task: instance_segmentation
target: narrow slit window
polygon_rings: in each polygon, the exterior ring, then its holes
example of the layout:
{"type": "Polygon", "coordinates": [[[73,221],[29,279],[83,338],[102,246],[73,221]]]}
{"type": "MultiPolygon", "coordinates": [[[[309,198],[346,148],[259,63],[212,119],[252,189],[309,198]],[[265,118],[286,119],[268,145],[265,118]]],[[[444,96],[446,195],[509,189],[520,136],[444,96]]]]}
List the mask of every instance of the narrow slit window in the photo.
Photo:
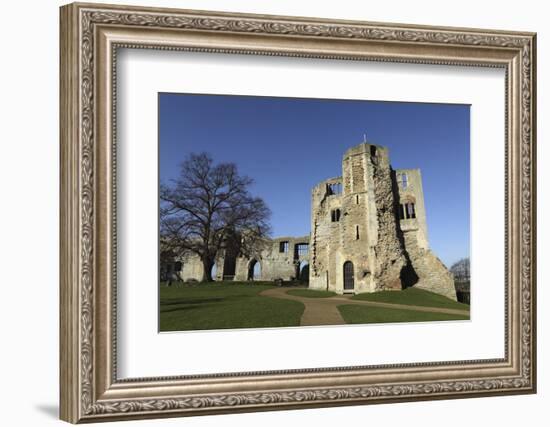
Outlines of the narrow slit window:
{"type": "Polygon", "coordinates": [[[355,229],[356,233],[356,237],[355,235],[356,240],[359,240],[359,227],[360,226],[356,225],[356,231],[355,229]]]}
{"type": "Polygon", "coordinates": [[[336,209],[331,211],[331,222],[339,222],[340,218],[340,209],[336,209]]]}
{"type": "Polygon", "coordinates": [[[359,202],[359,195],[356,195],[356,203],[358,206],[359,202]]]}
{"type": "Polygon", "coordinates": [[[399,217],[401,220],[405,219],[404,209],[404,205],[403,204],[399,204],[399,217]]]}

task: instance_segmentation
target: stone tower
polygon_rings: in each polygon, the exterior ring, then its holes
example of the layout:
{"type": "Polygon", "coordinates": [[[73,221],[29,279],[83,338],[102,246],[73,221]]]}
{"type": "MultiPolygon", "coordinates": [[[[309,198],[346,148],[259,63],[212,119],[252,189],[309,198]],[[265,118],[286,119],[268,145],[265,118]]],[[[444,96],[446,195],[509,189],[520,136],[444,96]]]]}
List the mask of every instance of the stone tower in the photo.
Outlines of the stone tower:
{"type": "Polygon", "coordinates": [[[391,167],[387,148],[365,142],[346,151],[342,163],[342,176],[326,180],[312,189],[310,253],[310,287],[344,293],[358,293],[385,290],[398,290],[413,286],[441,294],[456,300],[453,277],[446,267],[429,248],[425,206],[420,169],[402,169],[394,171],[391,167]]]}
{"type": "Polygon", "coordinates": [[[429,248],[428,234],[421,173],[419,169],[397,169],[394,174],[394,179],[398,202],[397,206],[397,216],[399,220],[399,236],[404,246],[407,259],[407,265],[402,274],[405,286],[413,286],[441,294],[456,301],[456,293],[453,276],[435,254],[429,248]]]}
{"type": "Polygon", "coordinates": [[[311,227],[310,288],[331,290],[339,293],[348,292],[358,293],[389,289],[402,289],[401,273],[407,262],[405,251],[398,234],[399,225],[395,213],[395,205],[393,172],[390,167],[388,149],[365,142],[346,151],[343,157],[342,166],[343,176],[327,180],[317,185],[312,191],[311,227]]]}

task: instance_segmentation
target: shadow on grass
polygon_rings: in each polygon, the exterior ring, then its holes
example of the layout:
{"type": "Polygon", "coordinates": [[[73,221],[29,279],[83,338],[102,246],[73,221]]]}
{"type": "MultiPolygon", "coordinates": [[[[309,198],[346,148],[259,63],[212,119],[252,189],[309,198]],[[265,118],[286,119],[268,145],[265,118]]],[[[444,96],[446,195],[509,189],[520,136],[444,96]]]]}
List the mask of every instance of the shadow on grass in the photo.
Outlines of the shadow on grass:
{"type": "Polygon", "coordinates": [[[195,311],[195,310],[199,309],[214,307],[214,305],[208,304],[207,304],[199,306],[200,305],[191,305],[185,306],[166,309],[161,309],[161,314],[165,314],[181,312],[187,313],[191,311],[195,311]]]}
{"type": "Polygon", "coordinates": [[[206,298],[202,298],[198,297],[197,298],[177,299],[173,299],[162,301],[161,299],[160,306],[183,305],[197,305],[205,303],[218,302],[223,301],[229,299],[225,297],[206,298]]]}

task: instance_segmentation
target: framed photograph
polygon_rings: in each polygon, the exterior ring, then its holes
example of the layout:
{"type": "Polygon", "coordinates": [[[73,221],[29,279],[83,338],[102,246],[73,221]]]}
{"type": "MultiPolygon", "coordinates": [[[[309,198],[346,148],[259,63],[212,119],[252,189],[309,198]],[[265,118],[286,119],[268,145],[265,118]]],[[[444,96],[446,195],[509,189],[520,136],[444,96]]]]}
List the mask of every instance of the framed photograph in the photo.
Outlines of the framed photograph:
{"type": "Polygon", "coordinates": [[[61,8],[61,215],[60,352],[61,418],[72,423],[527,393],[536,392],[536,236],[535,130],[536,37],[533,33],[437,27],[73,3],[61,8]]]}

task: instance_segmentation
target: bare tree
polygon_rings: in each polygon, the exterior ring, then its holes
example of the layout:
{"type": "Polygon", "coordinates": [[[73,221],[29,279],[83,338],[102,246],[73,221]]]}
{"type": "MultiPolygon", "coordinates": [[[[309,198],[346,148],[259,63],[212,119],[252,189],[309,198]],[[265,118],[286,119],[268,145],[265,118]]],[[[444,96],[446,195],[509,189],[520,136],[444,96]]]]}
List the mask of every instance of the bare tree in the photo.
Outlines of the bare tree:
{"type": "Polygon", "coordinates": [[[461,259],[455,263],[451,266],[450,270],[453,274],[456,280],[461,281],[469,281],[470,277],[470,261],[469,257],[461,259]]]}
{"type": "Polygon", "coordinates": [[[169,185],[161,185],[160,194],[161,203],[160,214],[161,240],[164,249],[169,248],[180,255],[186,252],[191,252],[199,256],[204,268],[203,281],[212,281],[211,272],[217,254],[229,245],[238,245],[239,252],[244,253],[252,251],[255,245],[263,241],[270,232],[269,222],[270,210],[262,199],[251,195],[248,189],[254,180],[246,176],[240,176],[235,163],[224,163],[214,164],[213,159],[206,153],[189,155],[181,164],[179,177],[171,181],[169,185]]]}

